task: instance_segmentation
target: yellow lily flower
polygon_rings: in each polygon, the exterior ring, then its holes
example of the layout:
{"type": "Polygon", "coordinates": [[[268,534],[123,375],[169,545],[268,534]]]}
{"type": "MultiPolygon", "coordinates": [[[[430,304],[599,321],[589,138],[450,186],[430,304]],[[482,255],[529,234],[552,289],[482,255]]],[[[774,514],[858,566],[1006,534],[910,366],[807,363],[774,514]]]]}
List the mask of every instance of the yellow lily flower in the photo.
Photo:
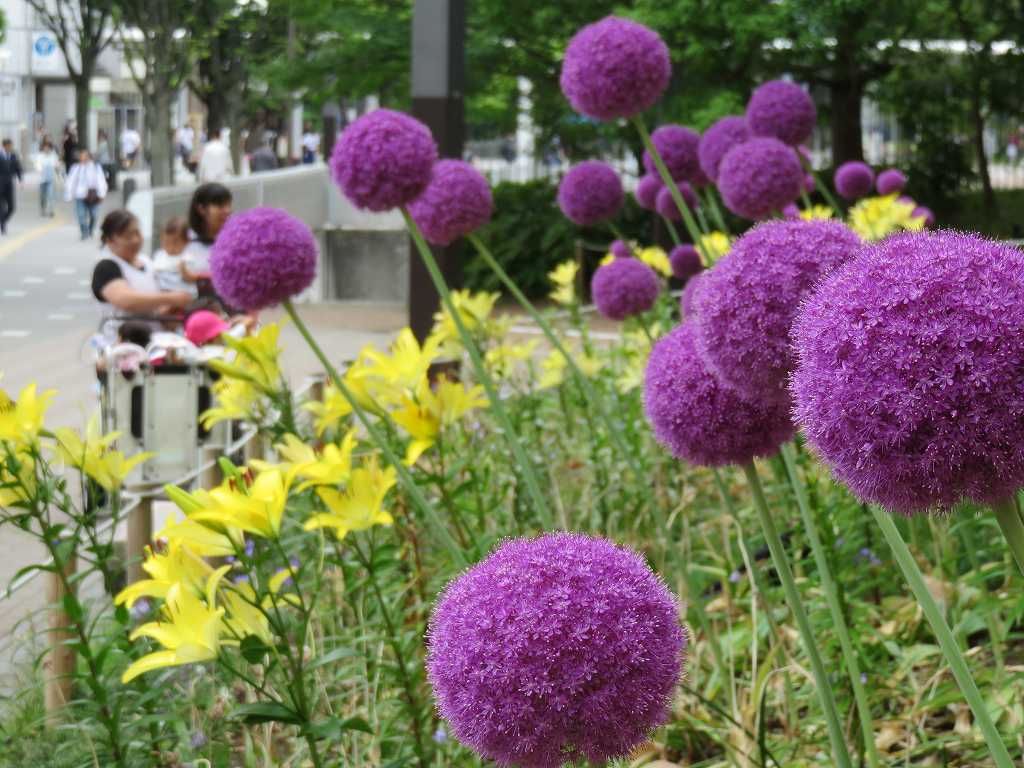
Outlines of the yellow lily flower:
{"type": "Polygon", "coordinates": [[[314,424],[317,437],[322,437],[327,430],[333,427],[343,418],[353,412],[351,406],[338,388],[329,383],[324,389],[324,396],[322,401],[310,401],[303,404],[302,409],[314,415],[314,424]]]}
{"type": "MultiPolygon", "coordinates": [[[[538,389],[544,389],[561,385],[564,381],[568,364],[564,356],[556,349],[552,349],[546,357],[540,361],[541,375],[538,381],[538,389]]],[[[602,363],[597,357],[584,354],[574,354],[573,359],[583,375],[589,377],[596,375],[602,369],[602,363]]]]}
{"type": "Polygon", "coordinates": [[[211,360],[209,366],[226,376],[247,381],[266,392],[274,391],[279,388],[282,376],[278,362],[281,352],[278,342],[281,325],[273,323],[265,326],[255,335],[237,339],[226,335],[222,337],[226,345],[235,352],[235,357],[231,362],[211,360]]]}
{"type": "Polygon", "coordinates": [[[138,581],[124,588],[114,599],[115,605],[126,604],[129,609],[141,597],[166,598],[171,586],[181,583],[201,595],[213,570],[204,560],[193,552],[178,539],[169,542],[163,552],[155,552],[148,545],[145,550],[146,556],[142,567],[151,578],[138,581]]]}
{"type": "Polygon", "coordinates": [[[649,266],[664,277],[670,277],[672,274],[671,264],[665,251],[661,248],[657,246],[652,246],[635,251],[638,259],[649,266]]]}
{"type": "Polygon", "coordinates": [[[122,683],[126,683],[144,673],[161,668],[211,660],[216,658],[220,650],[221,636],[225,628],[223,618],[225,609],[216,607],[216,593],[219,581],[231,566],[225,566],[212,573],[207,581],[204,600],[193,591],[178,583],[169,588],[163,610],[165,621],[149,622],[135,629],[129,637],[133,641],[140,637],[151,637],[166,649],[148,654],[131,664],[122,675],[122,683]]]}
{"type": "Polygon", "coordinates": [[[20,502],[28,501],[35,494],[36,482],[34,460],[30,454],[20,451],[14,452],[12,456],[6,458],[0,450],[0,510],[20,502]],[[10,471],[7,459],[12,459],[17,462],[17,468],[15,472],[10,471]]]}
{"type": "Polygon", "coordinates": [[[279,470],[274,469],[259,473],[247,489],[241,490],[221,486],[212,490],[207,494],[212,504],[190,514],[190,520],[199,523],[211,523],[248,532],[266,538],[275,538],[279,536],[281,523],[292,477],[283,475],[279,470]]]}
{"type": "Polygon", "coordinates": [[[521,344],[514,344],[502,343],[488,349],[485,354],[485,364],[492,375],[502,378],[507,378],[512,375],[517,363],[530,359],[539,342],[535,339],[521,344]]]}
{"type": "Polygon", "coordinates": [[[84,439],[76,431],[69,428],[62,428],[55,431],[57,454],[63,461],[81,470],[106,490],[117,490],[134,467],[155,455],[151,452],[143,452],[128,458],[119,450],[110,449],[110,445],[119,437],[118,431],[101,436],[97,417],[93,417],[88,423],[84,439]]]}
{"type": "Polygon", "coordinates": [[[555,287],[549,295],[552,300],[561,305],[571,305],[577,302],[576,292],[575,288],[579,265],[573,258],[561,263],[553,270],[548,273],[548,277],[555,287]]]}
{"type": "Polygon", "coordinates": [[[800,218],[804,220],[827,220],[832,218],[834,214],[833,210],[829,206],[815,204],[808,208],[801,210],[800,214],[800,218]]]}
{"type": "Polygon", "coordinates": [[[22,389],[16,401],[12,401],[5,393],[0,392],[0,441],[27,444],[35,443],[44,425],[44,418],[53,398],[56,394],[56,390],[48,390],[38,395],[36,383],[31,383],[22,389]]]}
{"type": "Polygon", "coordinates": [[[231,536],[190,518],[178,520],[172,517],[156,535],[155,538],[164,540],[171,546],[177,544],[188,548],[201,557],[222,557],[236,554],[235,541],[241,546],[242,536],[240,530],[231,536]]]}
{"type": "Polygon", "coordinates": [[[731,240],[725,233],[718,231],[713,231],[703,236],[702,236],[697,244],[698,249],[702,255],[705,263],[713,264],[731,250],[731,240]]]}
{"type": "Polygon", "coordinates": [[[381,470],[376,459],[372,458],[366,465],[354,470],[347,489],[343,492],[327,487],[318,487],[317,492],[329,511],[311,516],[304,525],[304,529],[333,528],[338,540],[343,539],[349,532],[365,530],[375,525],[392,525],[394,519],[383,507],[383,501],[387,493],[396,482],[396,473],[393,467],[381,470]]]}
{"type": "Polygon", "coordinates": [[[203,412],[200,418],[204,428],[209,429],[214,425],[222,421],[252,419],[263,396],[253,384],[246,380],[225,376],[213,384],[212,390],[214,397],[215,406],[203,412]]]}
{"type": "Polygon", "coordinates": [[[920,231],[924,226],[924,217],[913,217],[914,204],[899,201],[897,193],[891,195],[866,198],[858,202],[849,212],[849,226],[865,241],[871,242],[880,240],[897,231],[920,231]]]}
{"type": "MultiPolygon", "coordinates": [[[[500,296],[498,292],[483,292],[473,293],[468,290],[458,290],[451,293],[452,303],[467,331],[474,336],[499,337],[507,331],[507,325],[493,321],[490,316],[496,303],[500,296]]],[[[453,319],[445,306],[434,316],[434,326],[429,338],[440,344],[443,352],[449,354],[456,354],[462,350],[461,340],[453,319]]]]}
{"type": "Polygon", "coordinates": [[[480,385],[467,388],[461,383],[452,381],[442,375],[433,391],[425,379],[417,391],[416,401],[405,397],[402,409],[392,414],[393,420],[407,431],[414,438],[407,451],[405,462],[409,465],[414,464],[421,454],[434,444],[443,427],[452,425],[468,412],[477,408],[487,407],[488,402],[480,385]]]}
{"type": "Polygon", "coordinates": [[[275,445],[277,452],[285,461],[276,465],[258,460],[251,461],[251,465],[262,472],[273,469],[305,479],[297,488],[298,492],[315,485],[339,485],[347,480],[351,467],[351,456],[356,444],[356,435],[352,429],[344,437],[340,447],[333,443],[326,444],[319,452],[293,435],[286,435],[283,442],[275,445]]]}
{"type": "Polygon", "coordinates": [[[239,641],[250,635],[255,635],[265,643],[270,644],[273,639],[270,629],[269,622],[265,614],[255,605],[256,595],[251,585],[244,583],[232,585],[221,592],[221,597],[226,611],[224,622],[226,627],[239,641]]]}
{"type": "MultiPolygon", "coordinates": [[[[365,350],[366,364],[358,369],[354,376],[383,382],[393,389],[400,391],[412,391],[426,375],[430,366],[439,356],[440,341],[436,338],[428,338],[421,347],[410,328],[404,328],[390,347],[390,354],[386,354],[372,348],[365,350]]],[[[372,381],[368,388],[373,389],[372,381]]]]}

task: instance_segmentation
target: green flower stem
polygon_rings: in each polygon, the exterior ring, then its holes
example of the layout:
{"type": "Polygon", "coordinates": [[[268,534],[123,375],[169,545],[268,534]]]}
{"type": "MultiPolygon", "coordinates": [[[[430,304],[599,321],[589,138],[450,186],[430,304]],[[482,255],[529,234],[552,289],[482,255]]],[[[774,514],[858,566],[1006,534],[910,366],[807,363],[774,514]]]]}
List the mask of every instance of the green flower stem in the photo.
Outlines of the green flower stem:
{"type": "Polygon", "coordinates": [[[801,188],[801,199],[804,206],[804,209],[809,211],[813,206],[806,189],[801,188]]]}
{"type": "Polygon", "coordinates": [[[554,520],[550,507],[541,490],[535,469],[525,452],[492,379],[486,370],[478,346],[467,329],[452,300],[450,292],[431,250],[419,228],[406,209],[402,208],[402,215],[443,304],[452,318],[479,381],[483,387],[491,404],[492,411],[512,452],[543,528],[550,530],[554,528],[554,520]]]}
{"type": "Polygon", "coordinates": [[[781,447],[781,454],[797,503],[806,533],[810,543],[834,627],[837,634],[853,690],[861,726],[863,740],[869,766],[878,768],[880,760],[875,743],[871,710],[861,678],[861,670],[838,597],[836,587],[827,558],[812,515],[804,487],[798,475],[793,444],[787,443],[781,447]]]}
{"type": "Polygon", "coordinates": [[[769,510],[755,466],[751,460],[742,467],[754,498],[755,505],[771,556],[809,658],[817,692],[826,720],[835,763],[838,768],[852,768],[852,763],[845,740],[831,685],[824,668],[807,615],[805,611],[790,568],[783,544],[769,510]]]}
{"type": "MultiPolygon", "coordinates": [[[[702,234],[707,234],[711,231],[704,213],[704,208],[702,204],[696,208],[697,220],[702,234]]],[[[701,200],[699,193],[695,192],[698,196],[698,200],[701,200]]]]}
{"type": "Polygon", "coordinates": [[[474,234],[470,234],[467,238],[477,250],[479,254],[505,287],[540,328],[549,342],[565,359],[574,377],[592,407],[596,408],[605,424],[609,434],[619,452],[627,461],[636,479],[645,490],[650,486],[645,480],[647,472],[638,456],[638,452],[631,449],[622,435],[605,400],[579,368],[558,337],[551,325],[538,311],[498,262],[483,242],[474,234]]]}
{"type": "Polygon", "coordinates": [[[642,116],[638,115],[632,119],[640,135],[645,148],[649,153],[654,161],[663,182],[669,188],[673,199],[682,215],[687,230],[694,244],[698,243],[700,239],[700,233],[693,216],[679,190],[678,186],[668,171],[659,153],[653,143],[642,116]]]}
{"type": "Polygon", "coordinates": [[[1014,498],[1010,496],[996,504],[992,505],[995,514],[1010,550],[1020,570],[1024,574],[1024,523],[1019,512],[1014,498]]]}
{"type": "Polygon", "coordinates": [[[386,439],[372,422],[349,388],[344,383],[336,368],[329,360],[295,309],[291,300],[284,300],[283,307],[310,348],[318,358],[334,384],[349,403],[357,418],[367,431],[372,441],[380,448],[388,463],[395,468],[401,485],[415,505],[423,514],[428,525],[432,528],[452,557],[456,566],[460,568],[469,564],[462,550],[456,542],[436,511],[420,490],[408,469],[394,452],[386,439]]]}
{"type": "Polygon", "coordinates": [[[808,163],[807,169],[815,181],[815,191],[820,192],[834,212],[836,216],[841,216],[843,211],[835,197],[831,193],[826,185],[822,181],[819,174],[808,163]]]}
{"type": "Polygon", "coordinates": [[[669,219],[663,217],[663,220],[675,245],[682,245],[683,243],[677,228],[676,228],[674,223],[669,219]]]}
{"type": "Polygon", "coordinates": [[[984,737],[997,768],[1013,768],[1014,764],[1000,735],[989,715],[987,707],[971,675],[965,659],[939,607],[930,592],[918,565],[897,528],[890,514],[872,504],[871,511],[927,619],[936,635],[943,653],[984,737]]]}
{"type": "Polygon", "coordinates": [[[712,217],[721,232],[728,235],[729,231],[725,221],[724,216],[718,203],[718,196],[716,191],[713,187],[709,186],[705,188],[704,198],[708,202],[712,217]]]}

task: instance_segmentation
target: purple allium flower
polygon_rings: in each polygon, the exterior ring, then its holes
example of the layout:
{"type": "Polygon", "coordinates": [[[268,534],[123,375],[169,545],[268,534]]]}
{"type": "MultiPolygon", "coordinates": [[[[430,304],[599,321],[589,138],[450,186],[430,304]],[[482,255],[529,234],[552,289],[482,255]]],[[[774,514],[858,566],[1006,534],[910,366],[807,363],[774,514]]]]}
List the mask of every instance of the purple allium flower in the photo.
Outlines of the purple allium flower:
{"type": "Polygon", "coordinates": [[[471,165],[459,160],[441,160],[434,165],[429,185],[422,194],[409,204],[408,212],[420,228],[426,240],[434,245],[445,246],[459,238],[474,231],[489,221],[493,210],[493,202],[490,188],[485,178],[471,165]]]}
{"type": "Polygon", "coordinates": [[[783,208],[781,212],[784,218],[789,219],[799,219],[801,214],[799,207],[794,203],[789,203],[783,208]]]}
{"type": "MultiPolygon", "coordinates": [[[[753,403],[743,400],[732,390],[721,385],[707,367],[696,349],[694,321],[684,323],[659,340],[652,349],[646,368],[644,395],[645,412],[658,441],[676,457],[698,465],[713,466],[745,463],[757,456],[771,455],[796,432],[787,407],[763,402],[753,403]]],[[[700,304],[710,271],[699,277],[701,287],[696,296],[700,304]]]]}
{"type": "Polygon", "coordinates": [[[1024,388],[1024,256],[1014,247],[972,235],[947,232],[901,233],[863,248],[858,257],[828,277],[803,306],[792,331],[799,362],[791,382],[798,420],[809,442],[856,495],[902,513],[950,507],[964,498],[987,503],[1006,497],[1024,484],[1024,388]]]}
{"type": "Polygon", "coordinates": [[[912,205],[916,207],[917,205],[916,201],[911,197],[907,195],[901,195],[897,198],[897,202],[908,204],[912,205]]]}
{"type": "Polygon", "coordinates": [[[809,139],[813,131],[817,117],[816,109],[812,99],[801,87],[793,83],[780,80],[765,82],[754,91],[748,103],[746,117],[751,133],[756,136],[772,137],[792,146],[799,145],[809,139]]]}
{"type": "Polygon", "coordinates": [[[425,189],[430,180],[432,168],[437,158],[437,148],[429,129],[422,122],[402,113],[385,109],[378,109],[361,117],[346,128],[335,144],[330,161],[332,177],[348,199],[359,208],[380,212],[407,205],[425,189]]]}
{"type": "Polygon", "coordinates": [[[729,210],[747,219],[757,220],[781,209],[800,195],[804,173],[793,149],[774,138],[757,138],[735,147],[726,154],[719,168],[718,185],[724,201],[729,210]]]}
{"type": "Polygon", "coordinates": [[[580,226],[590,226],[615,216],[624,202],[624,193],[621,180],[616,172],[605,162],[590,160],[575,165],[567,172],[560,183],[557,197],[558,203],[565,216],[580,226]]]}
{"type": "Polygon", "coordinates": [[[804,144],[799,144],[796,148],[802,161],[806,163],[807,167],[811,167],[813,163],[813,154],[810,148],[804,144]]]}
{"type": "Polygon", "coordinates": [[[935,223],[935,216],[933,212],[930,208],[923,206],[917,206],[912,212],[912,217],[916,217],[925,216],[925,227],[931,228],[935,223]]]}
{"type": "Polygon", "coordinates": [[[680,306],[681,314],[684,319],[690,317],[694,312],[694,299],[697,293],[699,284],[707,272],[702,271],[689,279],[686,283],[682,291],[680,298],[680,306]]]}
{"type": "MultiPolygon", "coordinates": [[[[651,139],[672,178],[677,181],[689,181],[702,178],[698,157],[699,134],[691,129],[679,125],[669,124],[658,127],[651,135],[651,139]]],[[[658,170],[652,156],[646,150],[643,156],[643,165],[649,174],[658,175],[658,170]]]]}
{"type": "Polygon", "coordinates": [[[315,238],[305,224],[281,209],[261,207],[239,213],[230,217],[219,234],[210,254],[210,269],[215,290],[230,306],[247,311],[261,309],[278,304],[302,292],[312,283],[317,271],[318,250],[315,238]]]}
{"type": "Polygon", "coordinates": [[[769,402],[785,406],[790,403],[787,381],[795,362],[790,340],[790,331],[801,302],[825,274],[854,257],[861,246],[860,238],[843,223],[832,220],[774,220],[758,225],[736,241],[731,250],[703,277],[701,290],[695,301],[697,347],[708,367],[721,383],[752,403],[769,402]]]}
{"type": "MultiPolygon", "coordinates": [[[[679,209],[669,187],[665,186],[659,192],[656,199],[656,210],[663,217],[672,221],[679,221],[683,219],[683,215],[679,209]]],[[[691,186],[686,182],[676,182],[681,196],[691,211],[696,209],[698,205],[697,197],[691,186]]]]}
{"type": "Polygon", "coordinates": [[[811,194],[815,191],[816,187],[816,182],[814,176],[810,173],[805,173],[803,181],[803,189],[807,194],[811,194]]]}
{"type": "Polygon", "coordinates": [[[659,279],[653,269],[638,259],[630,257],[622,258],[617,257],[610,262],[601,266],[595,271],[591,283],[591,295],[598,310],[603,316],[615,320],[621,320],[644,312],[650,309],[656,301],[661,288],[659,279]]]}
{"type": "Polygon", "coordinates": [[[501,765],[518,765],[527,768],[556,768],[570,761],[584,759],[597,763],[625,755],[668,717],[668,708],[685,659],[687,635],[680,625],[677,605],[670,591],[637,554],[605,540],[572,533],[552,533],[533,540],[508,541],[485,560],[449,584],[433,613],[428,634],[427,672],[440,711],[460,741],[501,765]]]}
{"type": "Polygon", "coordinates": [[[720,164],[725,155],[733,148],[748,141],[751,137],[745,117],[729,116],[720,119],[710,126],[701,137],[698,148],[698,156],[700,167],[705,175],[711,180],[717,182],[720,164]]]}
{"type": "Polygon", "coordinates": [[[692,244],[683,244],[673,248],[669,255],[669,262],[672,270],[673,276],[685,282],[703,270],[703,264],[698,250],[692,244]]]}
{"type": "Polygon", "coordinates": [[[611,254],[616,258],[627,258],[633,255],[630,246],[621,240],[617,240],[613,241],[609,249],[611,254]]]}
{"type": "Polygon", "coordinates": [[[656,210],[656,203],[657,195],[664,186],[660,178],[655,174],[647,174],[640,179],[636,187],[634,194],[637,202],[641,207],[652,211],[656,210]]]}
{"type": "Polygon", "coordinates": [[[906,177],[900,170],[890,168],[879,173],[876,180],[876,189],[879,195],[885,196],[895,193],[902,192],[906,185],[907,181],[906,177]]]}
{"type": "Polygon", "coordinates": [[[633,116],[646,110],[656,102],[667,86],[671,75],[671,66],[668,48],[656,32],[636,22],[619,17],[609,16],[579,30],[566,47],[560,78],[561,90],[578,113],[600,120],[610,120],[633,116]]]}
{"type": "Polygon", "coordinates": [[[834,177],[834,184],[837,192],[843,197],[849,200],[854,200],[870,195],[874,181],[874,174],[870,167],[865,163],[858,161],[849,161],[839,166],[834,177]]]}

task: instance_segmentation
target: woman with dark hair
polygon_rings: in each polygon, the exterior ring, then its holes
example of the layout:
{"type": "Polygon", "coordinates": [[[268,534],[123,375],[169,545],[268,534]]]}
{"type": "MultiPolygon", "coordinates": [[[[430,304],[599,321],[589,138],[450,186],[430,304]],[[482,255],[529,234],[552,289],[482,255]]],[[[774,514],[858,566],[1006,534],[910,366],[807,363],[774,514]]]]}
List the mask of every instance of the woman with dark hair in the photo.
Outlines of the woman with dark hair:
{"type": "MultiPolygon", "coordinates": [[[[209,278],[209,253],[217,236],[232,213],[232,195],[230,190],[222,184],[214,182],[200,185],[195,191],[190,204],[188,217],[190,230],[189,235],[189,243],[183,254],[181,275],[189,282],[198,283],[209,278]]],[[[203,293],[204,284],[200,283],[200,292],[203,293]]]]}
{"type": "MultiPolygon", "coordinates": [[[[161,315],[184,309],[193,299],[188,291],[160,291],[147,258],[141,254],[143,240],[138,221],[133,214],[125,210],[114,210],[107,214],[101,224],[102,254],[94,268],[91,285],[93,294],[101,306],[101,312],[105,320],[100,331],[105,339],[113,344],[117,340],[117,323],[112,320],[132,315],[161,315]]],[[[153,329],[159,329],[159,325],[153,322],[153,329]]]]}

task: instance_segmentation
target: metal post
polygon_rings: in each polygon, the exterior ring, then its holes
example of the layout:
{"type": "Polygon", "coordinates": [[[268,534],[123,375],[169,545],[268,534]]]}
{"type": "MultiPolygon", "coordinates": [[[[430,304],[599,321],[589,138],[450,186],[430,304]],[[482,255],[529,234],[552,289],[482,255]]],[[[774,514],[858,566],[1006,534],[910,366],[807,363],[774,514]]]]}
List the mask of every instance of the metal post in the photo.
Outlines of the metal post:
{"type": "MultiPolygon", "coordinates": [[[[75,653],[70,642],[74,636],[71,628],[71,621],[64,609],[63,600],[66,593],[61,575],[51,570],[47,575],[47,600],[49,607],[48,657],[44,665],[44,698],[47,726],[54,727],[59,724],[61,711],[70,699],[75,665],[75,653]]],[[[74,574],[76,567],[76,557],[73,553],[64,568],[64,578],[69,579],[74,574]]]]}
{"type": "Polygon", "coordinates": [[[147,577],[142,567],[146,547],[151,543],[153,531],[153,498],[148,495],[144,495],[139,498],[139,503],[130,511],[127,517],[127,528],[125,548],[125,555],[127,583],[132,584],[147,577]]]}
{"type": "MultiPolygon", "coordinates": [[[[415,0],[412,34],[412,113],[431,129],[442,157],[462,158],[464,135],[465,0],[415,0]]],[[[410,244],[409,286],[408,307],[410,328],[421,341],[428,335],[433,323],[433,316],[439,306],[439,297],[414,246],[410,244]]],[[[461,243],[434,249],[435,256],[448,284],[457,288],[461,283],[461,243]]]]}

